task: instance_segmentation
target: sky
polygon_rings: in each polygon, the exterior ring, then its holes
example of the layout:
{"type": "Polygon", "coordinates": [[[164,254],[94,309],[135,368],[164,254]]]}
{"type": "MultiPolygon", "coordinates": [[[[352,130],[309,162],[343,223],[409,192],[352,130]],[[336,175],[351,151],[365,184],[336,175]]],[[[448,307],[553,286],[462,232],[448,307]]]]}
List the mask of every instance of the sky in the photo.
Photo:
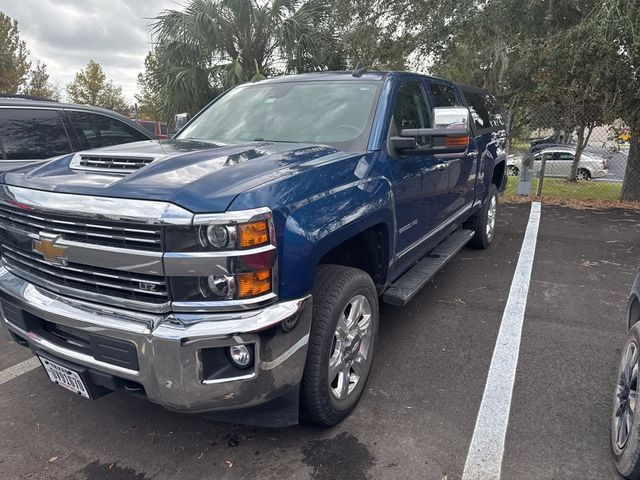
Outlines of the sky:
{"type": "Polygon", "coordinates": [[[90,58],[101,64],[108,78],[121,87],[128,102],[133,102],[136,91],[136,80],[138,73],[144,70],[144,59],[150,48],[149,19],[158,15],[165,8],[180,9],[180,2],[176,0],[0,0],[0,11],[18,21],[21,37],[27,44],[32,62],[38,59],[45,63],[52,81],[59,84],[62,89],[72,80],[76,72],[85,67],[90,58]]]}

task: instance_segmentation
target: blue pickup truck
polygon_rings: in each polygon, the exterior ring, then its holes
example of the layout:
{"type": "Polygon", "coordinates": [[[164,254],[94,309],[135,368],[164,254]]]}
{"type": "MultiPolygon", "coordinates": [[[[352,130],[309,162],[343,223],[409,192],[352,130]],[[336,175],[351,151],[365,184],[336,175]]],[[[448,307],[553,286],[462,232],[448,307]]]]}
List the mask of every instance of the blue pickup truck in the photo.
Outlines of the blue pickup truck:
{"type": "Polygon", "coordinates": [[[497,197],[505,185],[504,127],[492,97],[483,90],[415,73],[352,71],[278,77],[234,88],[213,101],[168,141],[147,141],[80,152],[37,166],[11,171],[0,175],[1,323],[10,339],[29,348],[38,356],[49,379],[79,396],[94,399],[116,389],[140,395],[171,410],[198,413],[233,422],[283,426],[297,423],[300,417],[320,425],[335,425],[349,414],[361,396],[372,365],[381,302],[404,306],[435,272],[466,244],[485,249],[494,237],[497,197]]]}

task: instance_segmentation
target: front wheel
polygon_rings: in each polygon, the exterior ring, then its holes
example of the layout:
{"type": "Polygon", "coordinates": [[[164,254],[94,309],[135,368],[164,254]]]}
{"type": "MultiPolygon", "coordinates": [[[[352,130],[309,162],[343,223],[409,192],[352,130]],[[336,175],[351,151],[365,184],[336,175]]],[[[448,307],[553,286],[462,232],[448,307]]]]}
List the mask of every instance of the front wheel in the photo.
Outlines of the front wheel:
{"type": "Polygon", "coordinates": [[[302,417],[310,422],[326,426],[335,425],[348,416],[357,403],[364,389],[371,367],[378,327],[378,298],[376,289],[370,276],[362,270],[335,265],[321,265],[316,276],[313,297],[313,313],[307,358],[301,386],[301,403],[302,417]]]}
{"type": "Polygon", "coordinates": [[[497,209],[498,197],[497,189],[495,185],[491,183],[488,193],[487,198],[481,210],[477,212],[465,223],[465,228],[475,231],[475,234],[469,243],[470,246],[481,249],[486,249],[492,243],[495,233],[495,226],[497,209]]]}
{"type": "Polygon", "coordinates": [[[639,435],[640,421],[638,408],[638,372],[640,340],[640,323],[636,323],[630,330],[621,355],[614,395],[611,419],[611,426],[610,445],[616,468],[621,475],[630,480],[640,480],[640,439],[639,435]]]}

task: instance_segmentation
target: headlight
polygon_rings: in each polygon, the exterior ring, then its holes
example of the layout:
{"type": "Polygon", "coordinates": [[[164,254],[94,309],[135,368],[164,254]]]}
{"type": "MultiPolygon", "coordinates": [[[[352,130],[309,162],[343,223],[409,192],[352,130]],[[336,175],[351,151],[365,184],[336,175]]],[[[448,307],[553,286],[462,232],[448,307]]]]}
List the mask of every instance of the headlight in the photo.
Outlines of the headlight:
{"type": "Polygon", "coordinates": [[[252,210],[196,215],[191,226],[179,226],[167,225],[164,230],[164,265],[174,307],[185,309],[223,309],[226,305],[251,305],[274,300],[277,296],[277,254],[274,224],[271,211],[267,208],[252,210]]]}
{"type": "Polygon", "coordinates": [[[171,288],[174,301],[181,302],[206,302],[226,300],[244,300],[262,296],[273,291],[272,282],[273,278],[271,269],[232,275],[217,276],[213,275],[197,277],[170,277],[171,288]]]}
{"type": "Polygon", "coordinates": [[[225,249],[235,244],[237,233],[235,228],[224,225],[215,225],[203,226],[205,225],[198,227],[198,241],[203,248],[213,247],[213,248],[218,250],[225,249]]]}
{"type": "Polygon", "coordinates": [[[255,222],[220,224],[206,224],[189,227],[166,227],[166,245],[167,251],[180,252],[198,252],[217,250],[241,250],[254,248],[272,243],[269,220],[260,220],[255,222]]]}

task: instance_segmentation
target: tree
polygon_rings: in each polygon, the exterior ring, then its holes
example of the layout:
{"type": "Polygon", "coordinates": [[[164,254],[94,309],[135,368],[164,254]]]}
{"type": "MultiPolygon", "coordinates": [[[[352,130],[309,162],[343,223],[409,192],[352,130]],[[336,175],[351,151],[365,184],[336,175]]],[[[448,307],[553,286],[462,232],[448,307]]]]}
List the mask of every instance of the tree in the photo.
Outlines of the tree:
{"type": "Polygon", "coordinates": [[[345,59],[348,67],[354,69],[359,64],[369,69],[398,70],[405,70],[410,55],[415,48],[416,40],[411,32],[405,26],[403,21],[395,15],[396,6],[393,2],[378,0],[332,0],[331,9],[336,27],[337,36],[340,38],[345,59]]]}
{"type": "Polygon", "coordinates": [[[638,74],[640,70],[640,4],[635,0],[603,0],[601,6],[590,19],[589,26],[593,31],[593,35],[602,39],[602,44],[608,48],[603,57],[592,63],[594,68],[594,79],[599,81],[593,88],[604,88],[607,92],[606,110],[612,119],[621,118],[629,127],[631,135],[630,146],[621,194],[621,200],[640,201],[640,78],[638,74]]]}
{"type": "Polygon", "coordinates": [[[20,39],[19,31],[17,22],[1,12],[0,13],[0,92],[7,93],[17,93],[24,82],[30,67],[30,63],[27,58],[29,54],[24,41],[20,39]]]}
{"type": "Polygon", "coordinates": [[[163,99],[163,110],[168,113],[196,112],[223,90],[235,85],[278,73],[344,68],[344,61],[327,0],[190,0],[182,10],[165,10],[155,19],[151,30],[155,38],[155,53],[159,66],[155,80],[167,92],[163,99]]]}
{"type": "Polygon", "coordinates": [[[156,81],[157,75],[158,63],[154,52],[149,52],[145,58],[145,71],[138,74],[137,81],[138,91],[135,95],[138,108],[138,113],[140,117],[157,121],[164,117],[162,106],[163,91],[162,86],[156,81]]]}
{"type": "Polygon", "coordinates": [[[29,73],[26,84],[22,91],[24,94],[59,100],[60,96],[60,92],[58,86],[53,84],[49,81],[49,75],[46,69],[46,64],[36,60],[36,65],[29,73]]]}
{"type": "Polygon", "coordinates": [[[116,86],[111,80],[108,80],[100,64],[90,60],[85,69],[77,72],[73,81],[67,87],[67,93],[71,102],[102,107],[119,112],[124,114],[128,113],[128,108],[120,86],[116,86]]]}

